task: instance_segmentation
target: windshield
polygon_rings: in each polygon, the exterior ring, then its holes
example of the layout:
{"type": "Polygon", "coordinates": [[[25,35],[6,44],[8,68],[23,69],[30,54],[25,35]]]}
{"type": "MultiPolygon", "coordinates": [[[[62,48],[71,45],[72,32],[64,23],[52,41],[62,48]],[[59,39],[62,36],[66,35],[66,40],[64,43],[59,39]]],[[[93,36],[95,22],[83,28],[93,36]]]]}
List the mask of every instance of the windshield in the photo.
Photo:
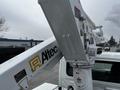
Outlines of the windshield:
{"type": "MultiPolygon", "coordinates": [[[[93,80],[103,81],[107,82],[120,83],[120,63],[110,62],[96,62],[92,70],[92,74],[93,80]]],[[[67,63],[66,68],[66,72],[68,76],[73,76],[73,69],[69,63],[67,63]]]]}
{"type": "Polygon", "coordinates": [[[112,63],[106,62],[96,62],[94,67],[92,71],[93,80],[105,81],[109,82],[120,83],[120,63],[116,63],[112,62],[114,63],[110,62],[112,63]]]}

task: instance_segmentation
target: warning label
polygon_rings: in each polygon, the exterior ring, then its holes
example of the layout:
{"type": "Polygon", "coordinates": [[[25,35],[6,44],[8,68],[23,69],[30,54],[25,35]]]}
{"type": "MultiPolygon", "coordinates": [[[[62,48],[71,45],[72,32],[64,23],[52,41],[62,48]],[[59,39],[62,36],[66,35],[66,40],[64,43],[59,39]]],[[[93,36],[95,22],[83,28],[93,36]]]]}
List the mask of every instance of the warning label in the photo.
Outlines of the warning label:
{"type": "Polygon", "coordinates": [[[37,70],[41,67],[42,63],[39,57],[40,56],[36,56],[36,57],[32,59],[29,63],[32,71],[33,72],[37,70]]]}

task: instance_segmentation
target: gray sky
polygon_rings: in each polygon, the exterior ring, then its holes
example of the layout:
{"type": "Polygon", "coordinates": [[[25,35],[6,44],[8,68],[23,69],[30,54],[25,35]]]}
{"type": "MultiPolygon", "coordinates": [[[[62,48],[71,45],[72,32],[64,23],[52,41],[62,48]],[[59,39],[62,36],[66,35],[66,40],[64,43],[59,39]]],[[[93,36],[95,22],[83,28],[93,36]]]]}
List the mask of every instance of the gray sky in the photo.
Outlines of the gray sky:
{"type": "Polygon", "coordinates": [[[119,31],[120,25],[120,0],[81,0],[82,2],[83,7],[86,12],[90,17],[96,25],[103,25],[103,29],[105,37],[109,39],[112,34],[117,40],[120,38],[120,29],[119,31]]]}
{"type": "MultiPolygon", "coordinates": [[[[0,33],[1,36],[2,34],[6,37],[11,38],[20,38],[25,39],[26,37],[29,39],[33,38],[36,39],[46,39],[52,36],[52,33],[43,13],[40,7],[37,2],[37,0],[0,0],[0,16],[2,16],[6,18],[7,24],[9,28],[8,32],[6,32],[0,33]]],[[[82,4],[83,7],[86,12],[90,17],[96,25],[102,25],[105,27],[103,28],[105,35],[105,37],[109,38],[112,35],[118,39],[120,35],[120,29],[119,31],[120,25],[120,0],[81,0],[82,4]]]]}
{"type": "Polygon", "coordinates": [[[50,28],[46,20],[41,8],[40,7],[37,2],[37,0],[0,0],[0,16],[4,16],[6,18],[7,24],[9,28],[8,32],[4,32],[0,34],[4,34],[5,37],[12,38],[20,38],[25,39],[27,37],[29,39],[33,38],[36,39],[46,39],[51,36],[52,36],[52,34],[50,30],[50,28]]]}

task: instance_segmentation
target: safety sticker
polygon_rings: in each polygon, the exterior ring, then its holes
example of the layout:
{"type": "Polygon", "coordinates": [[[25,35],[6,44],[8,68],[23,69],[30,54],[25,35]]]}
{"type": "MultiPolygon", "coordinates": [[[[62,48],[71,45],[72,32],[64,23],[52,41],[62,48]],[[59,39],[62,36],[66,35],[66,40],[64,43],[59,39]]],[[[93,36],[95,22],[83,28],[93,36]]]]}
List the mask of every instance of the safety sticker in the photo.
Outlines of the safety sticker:
{"type": "Polygon", "coordinates": [[[42,64],[41,60],[40,60],[39,56],[34,57],[30,62],[29,62],[32,72],[34,72],[40,68],[42,64]]]}

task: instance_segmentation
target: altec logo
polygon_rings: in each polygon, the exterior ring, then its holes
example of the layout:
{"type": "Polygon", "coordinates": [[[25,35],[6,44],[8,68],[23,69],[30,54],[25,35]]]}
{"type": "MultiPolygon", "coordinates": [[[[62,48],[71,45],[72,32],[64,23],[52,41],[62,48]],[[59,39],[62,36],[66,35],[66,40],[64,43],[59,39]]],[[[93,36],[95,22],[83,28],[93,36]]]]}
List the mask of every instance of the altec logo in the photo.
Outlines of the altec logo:
{"type": "Polygon", "coordinates": [[[58,50],[57,46],[52,47],[54,48],[48,49],[47,49],[43,52],[42,53],[42,64],[44,64],[47,59],[48,62],[49,59],[55,55],[58,51],[58,50]]]}
{"type": "Polygon", "coordinates": [[[39,56],[34,57],[32,60],[31,59],[29,63],[32,71],[33,72],[34,72],[38,70],[45,62],[46,61],[47,61],[55,55],[58,51],[58,50],[57,46],[55,46],[49,49],[47,49],[41,53],[42,57],[42,61],[39,57],[39,56]]]}
{"type": "Polygon", "coordinates": [[[33,72],[39,69],[42,65],[41,61],[39,57],[40,56],[38,56],[34,57],[29,63],[32,71],[33,72]]]}

